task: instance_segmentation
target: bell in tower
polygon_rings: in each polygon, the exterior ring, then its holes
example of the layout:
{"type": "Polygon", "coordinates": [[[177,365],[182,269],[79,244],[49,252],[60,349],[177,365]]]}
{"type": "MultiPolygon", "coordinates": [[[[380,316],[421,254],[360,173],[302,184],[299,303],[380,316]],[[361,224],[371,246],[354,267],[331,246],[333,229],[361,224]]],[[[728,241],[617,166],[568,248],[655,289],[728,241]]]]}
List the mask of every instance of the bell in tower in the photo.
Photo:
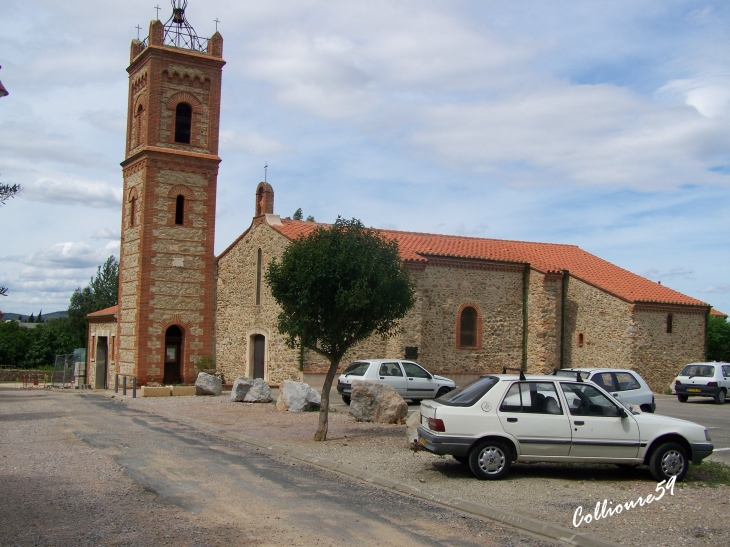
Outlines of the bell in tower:
{"type": "Polygon", "coordinates": [[[131,41],[126,154],[122,163],[124,184],[120,265],[117,362],[117,373],[135,375],[140,383],[192,383],[195,379],[195,362],[213,355],[214,255],[215,215],[217,176],[219,163],[218,148],[223,38],[217,31],[209,38],[200,38],[185,17],[186,0],[172,0],[172,13],[166,23],[156,20],[150,22],[148,38],[131,41]]]}

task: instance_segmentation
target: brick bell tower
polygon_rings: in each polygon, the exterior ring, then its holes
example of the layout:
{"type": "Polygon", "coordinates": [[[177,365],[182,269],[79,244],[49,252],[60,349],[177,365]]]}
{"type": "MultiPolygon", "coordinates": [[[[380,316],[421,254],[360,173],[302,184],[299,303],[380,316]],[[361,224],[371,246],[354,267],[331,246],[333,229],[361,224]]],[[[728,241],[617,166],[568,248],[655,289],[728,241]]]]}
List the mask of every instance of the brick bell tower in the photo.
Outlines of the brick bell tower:
{"type": "Polygon", "coordinates": [[[150,22],[148,39],[131,43],[126,153],[123,163],[123,208],[121,233],[117,372],[136,375],[139,383],[193,383],[196,377],[195,362],[213,354],[214,293],[214,244],[218,151],[223,39],[218,31],[209,39],[199,38],[184,16],[187,0],[172,0],[173,14],[165,24],[158,20],[150,22]]]}

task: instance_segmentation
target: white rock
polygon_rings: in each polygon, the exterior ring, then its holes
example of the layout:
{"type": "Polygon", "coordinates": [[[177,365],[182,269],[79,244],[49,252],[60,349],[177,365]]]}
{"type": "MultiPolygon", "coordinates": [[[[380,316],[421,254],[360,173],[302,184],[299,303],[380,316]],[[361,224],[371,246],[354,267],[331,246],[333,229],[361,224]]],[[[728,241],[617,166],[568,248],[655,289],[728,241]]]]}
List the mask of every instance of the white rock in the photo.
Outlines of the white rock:
{"type": "Polygon", "coordinates": [[[417,428],[421,423],[421,416],[420,411],[416,411],[406,420],[407,432],[406,430],[407,440],[407,446],[411,448],[414,444],[418,444],[418,435],[417,428]]]}
{"type": "Polygon", "coordinates": [[[222,391],[222,380],[216,376],[201,372],[198,376],[195,383],[196,395],[212,395],[219,396],[222,391]]]}
{"type": "Polygon", "coordinates": [[[254,380],[249,378],[246,376],[240,376],[234,381],[231,393],[231,401],[236,402],[244,401],[246,396],[254,384],[254,380]]]}
{"type": "Polygon", "coordinates": [[[280,393],[277,402],[277,408],[280,410],[287,410],[291,412],[303,412],[321,404],[321,399],[319,394],[306,383],[286,380],[280,386],[280,393]]]}
{"type": "Polygon", "coordinates": [[[407,403],[391,386],[374,382],[356,380],[352,382],[351,403],[349,412],[357,421],[383,423],[403,423],[408,411],[407,403]]]}
{"type": "Polygon", "coordinates": [[[267,383],[262,378],[253,379],[253,384],[244,397],[244,402],[267,403],[272,401],[271,390],[267,383]]]}

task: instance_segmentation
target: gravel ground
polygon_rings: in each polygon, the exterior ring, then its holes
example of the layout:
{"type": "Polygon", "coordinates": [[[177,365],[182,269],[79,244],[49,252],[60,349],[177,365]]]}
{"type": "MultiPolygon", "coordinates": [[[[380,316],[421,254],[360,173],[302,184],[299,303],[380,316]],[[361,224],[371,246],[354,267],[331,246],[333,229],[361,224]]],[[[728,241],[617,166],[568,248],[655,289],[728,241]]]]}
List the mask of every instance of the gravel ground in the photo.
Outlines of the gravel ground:
{"type": "MultiPolygon", "coordinates": [[[[493,482],[477,481],[466,468],[450,458],[436,456],[426,452],[413,452],[406,447],[404,426],[357,423],[345,412],[330,413],[328,441],[319,444],[311,440],[316,429],[317,413],[293,414],[279,411],[271,404],[232,403],[225,392],[222,397],[193,397],[125,399],[125,404],[154,413],[159,412],[169,416],[186,416],[242,434],[297,448],[304,454],[343,462],[427,490],[486,504],[537,518],[571,529],[573,516],[578,506],[583,506],[584,514],[592,512],[597,502],[608,500],[608,506],[626,502],[655,493],[656,483],[644,467],[628,470],[606,465],[515,464],[507,479],[493,482]]],[[[675,488],[674,495],[627,512],[580,526],[580,531],[628,545],[661,546],[707,546],[730,545],[730,488],[724,485],[715,487],[694,483],[682,483],[675,488]]]]}

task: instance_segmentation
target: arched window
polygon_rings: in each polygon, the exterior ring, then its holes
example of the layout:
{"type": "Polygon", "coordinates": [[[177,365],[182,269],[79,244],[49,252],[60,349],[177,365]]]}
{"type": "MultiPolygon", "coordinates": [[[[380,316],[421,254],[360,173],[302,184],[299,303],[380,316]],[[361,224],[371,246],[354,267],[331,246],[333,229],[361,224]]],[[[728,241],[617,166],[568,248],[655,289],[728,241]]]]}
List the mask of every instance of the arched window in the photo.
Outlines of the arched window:
{"type": "Polygon", "coordinates": [[[667,315],[666,322],[666,333],[672,333],[673,331],[673,313],[672,315],[671,313],[667,315]]]}
{"type": "Polygon", "coordinates": [[[184,205],[185,199],[183,195],[178,195],[176,199],[176,203],[175,222],[176,225],[183,225],[184,219],[184,205]]]}
{"type": "Polygon", "coordinates": [[[581,347],[584,345],[584,335],[581,331],[581,333],[578,333],[577,340],[577,344],[580,348],[581,347]]]}
{"type": "Polygon", "coordinates": [[[470,306],[467,306],[462,310],[461,315],[460,327],[459,331],[460,343],[460,348],[473,348],[477,347],[477,323],[478,315],[476,309],[470,306]]]}
{"type": "Polygon", "coordinates": [[[254,216],[259,216],[263,214],[264,208],[263,187],[259,187],[257,191],[256,202],[256,215],[254,216]]]}
{"type": "Polygon", "coordinates": [[[133,196],[129,202],[129,221],[128,223],[129,227],[134,227],[136,223],[136,211],[137,207],[136,206],[137,198],[133,196]]]}
{"type": "Polygon", "coordinates": [[[258,306],[261,302],[261,287],[262,265],[262,251],[259,247],[257,255],[256,283],[255,300],[255,304],[258,306]]]}
{"type": "Polygon", "coordinates": [[[135,139],[134,146],[136,147],[142,143],[143,131],[143,120],[144,108],[142,104],[140,104],[137,109],[136,115],[135,128],[135,139]]]}
{"type": "Polygon", "coordinates": [[[175,142],[189,144],[191,137],[192,107],[188,103],[180,102],[176,108],[175,131],[175,142]]]}

